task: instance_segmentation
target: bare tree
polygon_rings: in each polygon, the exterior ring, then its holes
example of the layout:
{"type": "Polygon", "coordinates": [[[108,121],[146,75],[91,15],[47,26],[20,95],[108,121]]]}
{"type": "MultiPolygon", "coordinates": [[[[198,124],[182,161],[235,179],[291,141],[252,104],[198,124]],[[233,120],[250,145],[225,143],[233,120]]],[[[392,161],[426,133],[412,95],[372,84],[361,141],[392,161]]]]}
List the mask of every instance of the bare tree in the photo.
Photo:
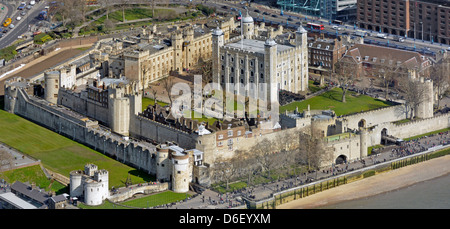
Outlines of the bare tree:
{"type": "Polygon", "coordinates": [[[123,18],[122,22],[125,22],[126,21],[125,14],[125,9],[128,5],[130,1],[131,0],[121,0],[120,3],[121,3],[122,11],[122,20],[123,18]]]}
{"type": "Polygon", "coordinates": [[[170,92],[174,84],[173,79],[172,77],[168,76],[163,79],[162,80],[162,85],[165,90],[168,94],[168,98],[170,103],[169,105],[171,108],[172,102],[172,96],[170,92]]]}
{"type": "Polygon", "coordinates": [[[100,5],[100,6],[106,10],[106,20],[109,20],[109,15],[110,11],[111,1],[109,0],[100,0],[98,1],[100,5]]]}
{"type": "Polygon", "coordinates": [[[383,81],[383,82],[385,89],[385,99],[388,100],[389,94],[389,86],[395,79],[399,73],[399,71],[398,73],[399,67],[394,64],[390,61],[385,61],[385,62],[377,66],[379,76],[383,81]]]}
{"type": "Polygon", "coordinates": [[[157,103],[157,99],[156,94],[157,96],[157,90],[153,89],[152,88],[152,92],[151,90],[153,97],[153,98],[155,102],[155,105],[157,103]]]}
{"type": "Polygon", "coordinates": [[[212,59],[210,60],[206,60],[206,62],[203,58],[199,58],[199,60],[197,66],[197,67],[200,71],[202,75],[202,80],[204,84],[212,82],[213,78],[212,77],[212,59]]]}
{"type": "Polygon", "coordinates": [[[297,153],[296,158],[298,162],[306,164],[309,170],[314,170],[319,168],[323,162],[330,161],[331,157],[330,151],[327,150],[324,141],[322,132],[318,129],[311,125],[310,128],[305,128],[300,130],[298,138],[299,142],[299,145],[297,153]]]}
{"type": "Polygon", "coordinates": [[[437,103],[438,109],[440,105],[440,101],[448,88],[450,81],[450,58],[445,58],[439,63],[431,67],[430,73],[430,77],[433,81],[434,87],[436,90],[438,98],[437,99],[437,103]]]}
{"type": "Polygon", "coordinates": [[[342,89],[343,91],[342,98],[342,102],[344,103],[346,102],[346,98],[345,97],[348,89],[353,83],[356,77],[355,69],[356,65],[356,64],[352,59],[348,58],[342,58],[337,62],[335,64],[336,78],[338,81],[339,85],[342,89]]]}
{"type": "Polygon", "coordinates": [[[250,151],[254,153],[257,162],[263,169],[263,170],[267,172],[269,178],[272,179],[271,176],[271,170],[272,170],[279,164],[280,158],[279,150],[276,147],[273,140],[270,140],[266,138],[253,146],[250,151]]]}
{"type": "Polygon", "coordinates": [[[255,174],[256,174],[260,167],[256,162],[256,159],[250,152],[246,151],[236,150],[235,153],[236,160],[235,163],[238,169],[238,174],[236,174],[240,177],[247,177],[247,187],[251,186],[252,179],[255,174]]]}
{"type": "Polygon", "coordinates": [[[107,32],[112,31],[115,27],[115,25],[111,20],[107,19],[104,21],[104,26],[107,32]]]}
{"type": "Polygon", "coordinates": [[[71,10],[73,5],[72,4],[73,2],[69,0],[61,0],[59,5],[56,11],[60,16],[61,14],[63,26],[66,26],[66,24],[70,15],[71,10]]]}
{"type": "Polygon", "coordinates": [[[404,95],[406,116],[408,117],[408,113],[409,111],[409,116],[411,120],[414,118],[414,113],[418,105],[419,106],[425,99],[425,88],[422,83],[419,82],[421,81],[409,79],[408,77],[404,77],[402,78],[401,79],[401,83],[400,88],[399,88],[404,95]]]}
{"type": "Polygon", "coordinates": [[[237,164],[237,159],[234,157],[230,159],[226,159],[222,157],[218,157],[220,158],[216,158],[213,169],[213,172],[215,180],[220,181],[225,181],[227,191],[229,188],[229,183],[231,179],[235,177],[239,170],[239,166],[237,164]]]}

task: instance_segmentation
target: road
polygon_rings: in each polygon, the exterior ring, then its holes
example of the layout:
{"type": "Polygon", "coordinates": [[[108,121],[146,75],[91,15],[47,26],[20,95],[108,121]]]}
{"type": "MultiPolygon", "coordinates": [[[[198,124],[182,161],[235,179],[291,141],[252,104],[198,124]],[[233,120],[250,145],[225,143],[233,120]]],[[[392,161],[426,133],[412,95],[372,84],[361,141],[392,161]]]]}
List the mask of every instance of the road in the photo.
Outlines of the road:
{"type": "MultiPolygon", "coordinates": [[[[7,28],[8,32],[4,34],[2,38],[0,38],[0,49],[7,47],[17,40],[19,36],[25,34],[29,29],[29,25],[33,25],[38,23],[39,21],[37,17],[40,11],[44,9],[45,5],[44,1],[35,4],[30,10],[26,9],[22,10],[17,10],[14,5],[2,3],[7,6],[8,10],[7,16],[5,19],[9,17],[12,19],[12,23],[16,26],[12,29],[7,28]],[[27,11],[27,14],[24,16],[20,16],[23,18],[19,21],[15,20],[23,11],[27,11]]],[[[2,26],[3,30],[6,28],[2,26]]],[[[5,20],[2,20],[2,24],[3,22],[5,20]]]]}
{"type": "MultiPolygon", "coordinates": [[[[280,14],[280,9],[270,8],[253,2],[249,8],[248,6],[249,14],[257,21],[263,21],[267,23],[281,24],[286,27],[296,28],[304,22],[311,22],[324,25],[325,29],[320,33],[327,33],[331,35],[335,34],[342,35],[352,35],[357,30],[364,30],[369,34],[365,38],[365,43],[391,47],[411,51],[416,51],[426,55],[434,56],[438,52],[446,49],[450,51],[450,46],[448,45],[437,43],[432,43],[428,41],[422,41],[421,39],[407,38],[402,42],[395,41],[393,35],[389,35],[388,39],[384,39],[376,37],[379,32],[360,29],[352,24],[336,25],[326,20],[291,12],[284,12],[283,16],[280,14]],[[337,26],[341,29],[333,29],[333,26],[337,26]],[[261,12],[255,12],[255,10],[259,10],[261,12]]],[[[204,4],[211,7],[216,7],[217,11],[238,14],[240,10],[243,15],[246,11],[243,5],[225,1],[208,1],[204,4]],[[223,8],[225,6],[228,8],[223,8]]],[[[309,27],[304,26],[307,30],[311,31],[309,27]]]]}

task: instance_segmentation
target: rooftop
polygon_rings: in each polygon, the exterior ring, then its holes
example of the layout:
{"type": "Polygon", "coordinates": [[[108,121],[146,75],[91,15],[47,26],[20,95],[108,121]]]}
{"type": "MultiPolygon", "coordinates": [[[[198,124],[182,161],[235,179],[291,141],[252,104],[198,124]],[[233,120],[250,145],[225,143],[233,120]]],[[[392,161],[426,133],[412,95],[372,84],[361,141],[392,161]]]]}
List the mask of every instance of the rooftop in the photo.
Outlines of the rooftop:
{"type": "MultiPolygon", "coordinates": [[[[260,54],[264,54],[265,52],[265,41],[256,40],[248,39],[243,39],[236,42],[227,44],[224,46],[227,47],[239,49],[244,51],[260,53],[260,54]]],[[[277,47],[277,52],[280,52],[288,50],[294,47],[292,46],[278,44],[277,47]]]]}

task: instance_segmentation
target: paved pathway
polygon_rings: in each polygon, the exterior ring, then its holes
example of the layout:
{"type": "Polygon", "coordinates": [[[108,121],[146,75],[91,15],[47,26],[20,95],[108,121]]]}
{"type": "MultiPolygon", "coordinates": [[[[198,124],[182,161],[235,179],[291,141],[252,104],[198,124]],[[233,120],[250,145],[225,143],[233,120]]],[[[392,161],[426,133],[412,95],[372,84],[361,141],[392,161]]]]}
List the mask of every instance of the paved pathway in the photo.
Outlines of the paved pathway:
{"type": "MultiPolygon", "coordinates": [[[[9,153],[12,157],[12,163],[14,167],[24,166],[25,165],[36,162],[36,160],[29,157],[17,150],[8,146],[9,145],[4,144],[0,142],[0,151],[9,153]]],[[[0,165],[0,171],[7,170],[11,169],[8,163],[4,165],[0,165]]]]}
{"type": "Polygon", "coordinates": [[[301,185],[307,184],[315,181],[340,175],[363,168],[381,163],[391,161],[398,158],[406,156],[413,155],[431,148],[450,142],[450,134],[447,130],[447,132],[436,134],[405,142],[404,146],[391,145],[385,147],[374,155],[358,160],[351,161],[345,164],[342,164],[309,173],[300,174],[299,176],[267,184],[260,185],[246,189],[233,193],[229,193],[221,195],[211,190],[205,190],[202,195],[199,195],[182,203],[178,203],[167,208],[190,209],[223,209],[231,206],[235,207],[243,204],[241,196],[249,197],[249,199],[257,201],[269,198],[275,193],[301,185]]]}

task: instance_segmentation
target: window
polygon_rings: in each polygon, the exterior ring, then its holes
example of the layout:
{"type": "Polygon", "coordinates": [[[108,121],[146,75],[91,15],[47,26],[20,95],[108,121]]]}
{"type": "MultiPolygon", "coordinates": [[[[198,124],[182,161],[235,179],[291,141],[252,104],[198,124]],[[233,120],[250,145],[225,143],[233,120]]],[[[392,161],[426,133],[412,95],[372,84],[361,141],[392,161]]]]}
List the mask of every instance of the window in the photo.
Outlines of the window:
{"type": "Polygon", "coordinates": [[[223,139],[223,135],[219,135],[218,138],[219,139],[223,139]]]}
{"type": "Polygon", "coordinates": [[[234,131],[230,130],[228,132],[228,137],[229,137],[233,136],[233,132],[234,131]]]}

